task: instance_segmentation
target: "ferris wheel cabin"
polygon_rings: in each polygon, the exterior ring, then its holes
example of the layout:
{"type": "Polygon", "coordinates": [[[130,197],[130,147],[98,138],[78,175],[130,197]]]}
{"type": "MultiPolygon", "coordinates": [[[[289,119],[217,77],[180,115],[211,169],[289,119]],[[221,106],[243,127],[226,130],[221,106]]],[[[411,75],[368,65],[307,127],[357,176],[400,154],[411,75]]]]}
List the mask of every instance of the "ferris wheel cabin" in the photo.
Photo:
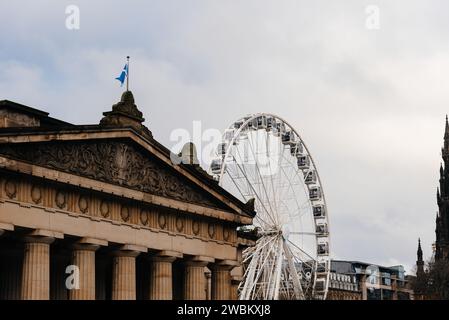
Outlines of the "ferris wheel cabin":
{"type": "Polygon", "coordinates": [[[322,195],[321,190],[322,189],[318,186],[314,186],[309,189],[309,196],[310,200],[314,201],[319,200],[320,200],[322,195]]]}
{"type": "Polygon", "coordinates": [[[298,169],[303,170],[309,169],[310,165],[310,159],[308,155],[302,155],[298,157],[297,158],[297,163],[298,169]]]}
{"type": "Polygon", "coordinates": [[[219,158],[212,160],[211,165],[211,170],[213,174],[219,174],[221,173],[221,169],[223,162],[222,158],[219,158]]]}
{"type": "Polygon", "coordinates": [[[320,204],[321,205],[314,205],[313,208],[313,214],[314,218],[324,218],[325,216],[325,209],[324,205],[320,204]]]}

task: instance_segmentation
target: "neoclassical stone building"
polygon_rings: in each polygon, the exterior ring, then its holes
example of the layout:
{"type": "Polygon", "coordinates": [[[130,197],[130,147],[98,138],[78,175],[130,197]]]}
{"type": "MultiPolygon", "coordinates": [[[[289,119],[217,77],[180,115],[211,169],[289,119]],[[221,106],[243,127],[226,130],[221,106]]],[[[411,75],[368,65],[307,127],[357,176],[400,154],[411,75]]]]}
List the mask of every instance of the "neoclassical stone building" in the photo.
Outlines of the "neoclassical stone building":
{"type": "Polygon", "coordinates": [[[251,223],[255,213],[251,203],[245,204],[224,190],[196,164],[194,146],[188,144],[178,156],[172,156],[169,150],[153,139],[151,131],[142,124],[144,120],[134,101],[132,93],[128,90],[97,125],[75,125],[49,117],[45,112],[6,100],[0,102],[0,299],[235,299],[238,280],[231,271],[239,268],[242,249],[253,244],[253,240],[237,232],[237,227],[251,223]]]}

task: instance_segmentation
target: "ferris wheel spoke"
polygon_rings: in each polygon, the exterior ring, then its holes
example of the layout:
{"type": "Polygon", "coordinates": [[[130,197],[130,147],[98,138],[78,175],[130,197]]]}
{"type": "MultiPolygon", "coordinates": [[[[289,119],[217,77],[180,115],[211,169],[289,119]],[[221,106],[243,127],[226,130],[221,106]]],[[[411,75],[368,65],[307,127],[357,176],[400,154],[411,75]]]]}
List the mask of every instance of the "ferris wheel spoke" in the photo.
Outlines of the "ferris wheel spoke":
{"type": "MultiPolygon", "coordinates": [[[[258,195],[259,195],[259,199],[262,203],[262,199],[260,199],[260,195],[262,194],[259,184],[255,183],[257,181],[252,181],[248,178],[251,176],[246,169],[245,165],[245,161],[240,152],[239,148],[236,148],[238,157],[238,159],[234,157],[234,161],[237,166],[240,170],[247,183],[249,191],[250,190],[251,190],[258,195]],[[258,188],[258,192],[253,188],[254,183],[258,188]],[[241,163],[242,165],[239,164],[241,163]]],[[[250,137],[248,137],[248,141],[250,141],[250,137]]],[[[245,149],[244,152],[246,153],[245,149]]]]}
{"type": "Polygon", "coordinates": [[[237,151],[237,154],[232,154],[232,158],[234,162],[235,165],[237,165],[237,169],[242,169],[240,165],[240,162],[243,166],[244,171],[241,171],[242,176],[245,180],[247,184],[247,189],[249,193],[250,191],[251,184],[250,182],[247,178],[248,175],[246,171],[246,168],[244,167],[245,159],[241,156],[239,147],[238,146],[235,150],[237,151]],[[238,159],[235,157],[238,156],[238,159]]]}
{"type": "MultiPolygon", "coordinates": [[[[275,212],[279,211],[278,210],[278,200],[276,196],[276,193],[274,179],[274,174],[272,168],[272,163],[273,162],[269,161],[270,178],[272,195],[273,195],[273,203],[275,212]]],[[[269,145],[270,137],[268,131],[266,131],[267,157],[269,156],[269,149],[270,143],[269,145]]],[[[281,152],[279,151],[278,151],[279,153],[281,152]]]]}
{"type": "MultiPolygon", "coordinates": [[[[237,183],[236,183],[235,179],[231,179],[238,190],[243,197],[246,198],[245,195],[242,191],[237,183]]],[[[261,222],[265,224],[266,225],[268,225],[268,223],[259,216],[258,219],[262,221],[261,222]]]]}
{"type": "Polygon", "coordinates": [[[310,207],[310,204],[308,200],[305,200],[300,206],[298,211],[290,216],[293,218],[297,218],[299,219],[304,216],[308,212],[304,209],[308,209],[306,208],[310,207]]]}
{"type": "Polygon", "coordinates": [[[256,246],[248,249],[253,249],[250,251],[244,251],[244,262],[245,262],[250,259],[256,263],[259,261],[253,257],[259,257],[262,252],[267,250],[267,248],[275,239],[275,237],[264,237],[260,239],[256,242],[256,246]]]}
{"type": "MultiPolygon", "coordinates": [[[[291,187],[291,183],[290,176],[285,172],[284,168],[281,167],[281,169],[284,174],[286,178],[289,182],[290,184],[290,188],[294,195],[295,200],[298,208],[302,208],[301,207],[298,202],[297,199],[298,199],[293,188],[291,187]]],[[[296,174],[297,176],[297,172],[296,170],[296,174]]],[[[305,201],[308,202],[308,200],[305,201]]]]}
{"type": "MultiPolygon", "coordinates": [[[[264,203],[260,197],[259,198],[259,193],[255,191],[251,183],[246,174],[244,168],[243,170],[237,161],[236,163],[242,174],[243,174],[247,181],[249,186],[253,191],[253,193],[258,199],[263,208],[269,217],[271,218],[271,217],[268,213],[268,211],[264,204],[264,203]]],[[[260,214],[257,218],[264,222],[267,226],[268,224],[260,216],[260,214]]],[[[272,222],[274,223],[273,219],[272,222]]]]}
{"type": "Polygon", "coordinates": [[[255,162],[256,170],[260,179],[260,182],[262,186],[264,192],[269,206],[271,210],[271,215],[275,223],[279,223],[276,218],[276,214],[271,205],[270,197],[269,197],[264,183],[264,179],[261,174],[259,166],[257,154],[254,151],[254,149],[250,138],[249,143],[252,152],[255,156],[255,162]]]}
{"type": "MultiPolygon", "coordinates": [[[[303,254],[312,261],[315,261],[315,258],[313,257],[308,253],[299,247],[291,241],[289,239],[285,239],[286,241],[296,249],[303,254]]],[[[300,260],[304,263],[306,263],[306,261],[303,261],[301,258],[300,260]]]]}
{"type": "Polygon", "coordinates": [[[314,232],[291,232],[288,234],[293,235],[306,235],[315,236],[318,234],[314,232]]]}
{"type": "MultiPolygon", "coordinates": [[[[278,156],[277,157],[277,163],[279,168],[281,168],[282,164],[283,153],[285,152],[285,148],[283,144],[282,143],[281,139],[277,139],[277,144],[279,152],[278,156]]],[[[274,197],[276,197],[277,194],[279,198],[276,203],[277,203],[276,211],[279,212],[281,199],[281,194],[279,191],[274,193],[274,197]]],[[[280,175],[279,176],[280,178],[280,175]]]]}
{"type": "Polygon", "coordinates": [[[262,251],[266,247],[272,242],[275,240],[275,237],[262,237],[256,242],[256,246],[249,249],[253,249],[254,253],[262,251]]]}
{"type": "MultiPolygon", "coordinates": [[[[262,256],[263,255],[259,255],[257,260],[251,260],[252,269],[253,269],[252,273],[255,275],[253,283],[252,288],[256,285],[260,277],[264,274],[263,272],[266,267],[267,263],[270,259],[272,254],[275,247],[274,245],[273,245],[265,249],[265,257],[261,262],[262,256]],[[258,271],[257,273],[255,272],[258,271]]],[[[254,290],[252,290],[253,292],[254,294],[254,290]]]]}

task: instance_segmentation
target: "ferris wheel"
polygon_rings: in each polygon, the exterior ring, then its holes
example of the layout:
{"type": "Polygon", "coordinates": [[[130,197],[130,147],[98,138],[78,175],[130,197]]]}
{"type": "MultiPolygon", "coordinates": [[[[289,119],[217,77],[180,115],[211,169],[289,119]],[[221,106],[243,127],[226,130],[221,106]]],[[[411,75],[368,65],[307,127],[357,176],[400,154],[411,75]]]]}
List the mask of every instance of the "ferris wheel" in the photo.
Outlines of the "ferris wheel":
{"type": "Polygon", "coordinates": [[[241,228],[239,232],[248,232],[258,235],[255,246],[247,248],[243,253],[243,279],[239,286],[239,300],[314,299],[326,299],[329,279],[330,261],[330,244],[328,214],[323,190],[318,172],[309,150],[296,130],[283,119],[272,114],[261,113],[247,116],[236,121],[224,132],[222,141],[218,146],[215,159],[211,161],[210,171],[219,184],[244,202],[254,200],[256,215],[253,220],[253,225],[241,228]]]}

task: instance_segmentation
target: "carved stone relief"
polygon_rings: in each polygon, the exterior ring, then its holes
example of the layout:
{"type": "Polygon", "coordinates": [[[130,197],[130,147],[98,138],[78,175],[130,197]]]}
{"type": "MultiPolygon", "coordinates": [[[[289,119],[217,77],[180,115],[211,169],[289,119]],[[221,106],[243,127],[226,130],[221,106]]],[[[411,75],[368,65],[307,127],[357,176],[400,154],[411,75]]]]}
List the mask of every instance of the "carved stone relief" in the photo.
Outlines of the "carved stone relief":
{"type": "Polygon", "coordinates": [[[110,206],[108,202],[106,201],[102,201],[100,205],[100,214],[105,218],[109,216],[110,206]]]}
{"type": "Polygon", "coordinates": [[[5,192],[7,196],[11,199],[13,199],[16,197],[17,193],[17,186],[16,182],[9,180],[7,180],[5,184],[5,192]]]}
{"type": "Polygon", "coordinates": [[[55,199],[55,202],[58,208],[63,209],[66,207],[67,199],[66,193],[62,191],[57,191],[55,199]]]}
{"type": "Polygon", "coordinates": [[[224,227],[223,230],[223,239],[224,241],[228,241],[230,236],[230,233],[228,228],[224,227]]]}
{"type": "Polygon", "coordinates": [[[87,197],[83,195],[82,194],[79,198],[78,204],[79,208],[82,213],[86,213],[88,210],[89,206],[89,202],[87,197]]]}
{"type": "Polygon", "coordinates": [[[194,235],[198,235],[200,231],[200,226],[199,222],[194,220],[192,223],[192,230],[194,234],[194,235]]]}
{"type": "Polygon", "coordinates": [[[159,227],[162,229],[166,229],[165,228],[167,224],[167,218],[165,214],[163,213],[159,213],[158,220],[159,227]]]}
{"type": "Polygon", "coordinates": [[[42,198],[42,194],[41,187],[36,185],[33,185],[31,189],[31,198],[35,204],[39,204],[42,198]]]}
{"type": "Polygon", "coordinates": [[[216,203],[208,196],[202,192],[164,165],[144,155],[133,146],[120,141],[87,141],[89,142],[39,143],[33,144],[29,143],[21,145],[0,145],[0,154],[27,161],[31,163],[102,181],[116,184],[140,191],[187,202],[196,203],[216,208],[216,203]]]}
{"type": "Polygon", "coordinates": [[[181,217],[177,217],[176,220],[176,228],[178,232],[182,232],[184,228],[184,219],[181,217]]]}
{"type": "Polygon", "coordinates": [[[142,209],[140,213],[140,220],[143,225],[147,225],[149,220],[149,214],[147,210],[146,209],[142,209]]]}
{"type": "Polygon", "coordinates": [[[130,216],[130,211],[129,207],[125,206],[122,206],[120,213],[120,215],[123,221],[127,222],[129,220],[130,216]]]}
{"type": "Polygon", "coordinates": [[[215,234],[215,225],[211,223],[209,223],[208,226],[208,234],[210,238],[214,238],[215,234]]]}

